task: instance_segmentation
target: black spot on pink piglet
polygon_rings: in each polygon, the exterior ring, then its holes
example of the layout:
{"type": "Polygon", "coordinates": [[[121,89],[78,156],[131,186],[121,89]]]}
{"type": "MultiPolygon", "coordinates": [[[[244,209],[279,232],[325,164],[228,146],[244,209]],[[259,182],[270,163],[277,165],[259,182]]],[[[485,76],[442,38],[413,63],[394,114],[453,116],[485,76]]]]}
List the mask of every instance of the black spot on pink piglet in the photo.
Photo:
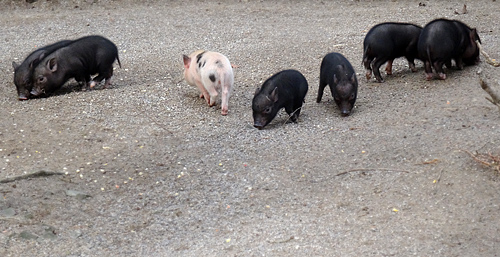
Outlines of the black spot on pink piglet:
{"type": "Polygon", "coordinates": [[[198,64],[198,68],[201,68],[205,66],[206,62],[207,61],[202,61],[204,62],[199,62],[198,64]]]}
{"type": "Polygon", "coordinates": [[[220,60],[218,60],[214,63],[218,66],[217,67],[222,69],[223,67],[224,69],[224,66],[220,60]]]}
{"type": "Polygon", "coordinates": [[[199,64],[201,59],[203,56],[203,54],[207,51],[204,51],[200,53],[196,56],[197,60],[198,65],[199,64]]]}

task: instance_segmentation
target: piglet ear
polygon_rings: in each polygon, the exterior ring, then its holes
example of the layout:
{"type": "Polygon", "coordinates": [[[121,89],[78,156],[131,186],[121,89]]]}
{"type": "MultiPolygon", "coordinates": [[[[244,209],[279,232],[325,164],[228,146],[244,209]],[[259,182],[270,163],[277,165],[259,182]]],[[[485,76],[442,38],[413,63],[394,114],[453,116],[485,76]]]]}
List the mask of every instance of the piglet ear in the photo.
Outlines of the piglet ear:
{"type": "Polygon", "coordinates": [[[254,95],[254,96],[258,94],[260,92],[260,88],[256,88],[254,95]]]}
{"type": "Polygon", "coordinates": [[[50,59],[47,63],[47,68],[52,72],[58,71],[57,70],[57,62],[56,58],[54,58],[50,59]]]}
{"type": "Polygon", "coordinates": [[[470,37],[473,42],[477,41],[476,40],[480,42],[478,43],[481,43],[482,45],[482,43],[477,32],[476,28],[473,28],[470,32],[470,37]]]}
{"type": "Polygon", "coordinates": [[[17,64],[17,63],[13,61],[12,64],[12,65],[15,71],[19,66],[19,64],[17,64]]]}
{"type": "Polygon", "coordinates": [[[276,86],[275,88],[272,92],[270,96],[271,101],[276,102],[278,101],[278,89],[276,86]]]}
{"type": "Polygon", "coordinates": [[[338,79],[335,74],[334,75],[333,80],[334,78],[334,84],[337,84],[338,83],[338,79]]]}
{"type": "Polygon", "coordinates": [[[39,57],[35,59],[29,64],[29,68],[31,69],[36,66],[45,58],[45,54],[47,53],[43,52],[38,56],[39,57]]]}
{"type": "Polygon", "coordinates": [[[191,58],[185,55],[183,55],[184,68],[185,67],[187,69],[189,69],[190,64],[191,60],[191,58]]]}

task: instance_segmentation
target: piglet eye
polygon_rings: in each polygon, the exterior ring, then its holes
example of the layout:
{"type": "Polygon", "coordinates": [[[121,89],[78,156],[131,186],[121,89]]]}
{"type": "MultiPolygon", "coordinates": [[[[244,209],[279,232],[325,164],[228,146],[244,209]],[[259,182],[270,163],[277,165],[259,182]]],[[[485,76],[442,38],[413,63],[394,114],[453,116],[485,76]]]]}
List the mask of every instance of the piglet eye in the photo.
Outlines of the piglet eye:
{"type": "Polygon", "coordinates": [[[349,100],[353,100],[355,97],[354,93],[353,94],[352,93],[350,97],[349,100]]]}
{"type": "Polygon", "coordinates": [[[39,77],[38,80],[39,83],[44,83],[46,80],[46,78],[44,77],[39,77]]]}
{"type": "Polygon", "coordinates": [[[271,107],[267,107],[264,111],[264,113],[270,113],[272,108],[271,107]]]}

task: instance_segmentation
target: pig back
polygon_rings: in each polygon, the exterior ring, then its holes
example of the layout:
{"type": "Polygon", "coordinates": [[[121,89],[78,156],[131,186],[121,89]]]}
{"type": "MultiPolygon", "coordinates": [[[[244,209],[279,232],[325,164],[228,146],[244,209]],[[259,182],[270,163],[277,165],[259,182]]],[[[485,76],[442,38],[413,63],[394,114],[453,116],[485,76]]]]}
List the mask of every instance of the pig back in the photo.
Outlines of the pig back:
{"type": "Polygon", "coordinates": [[[352,66],[348,60],[340,53],[333,52],[326,55],[323,59],[321,66],[321,72],[320,76],[324,76],[325,81],[327,81],[330,86],[334,86],[334,74],[338,80],[342,81],[351,78],[355,72],[352,66]]]}
{"type": "Polygon", "coordinates": [[[81,38],[77,40],[66,48],[65,54],[68,58],[73,59],[74,62],[81,62],[82,67],[91,75],[98,73],[104,69],[108,69],[113,64],[115,60],[118,60],[118,50],[115,44],[109,40],[101,36],[94,35],[81,38]]]}
{"type": "Polygon", "coordinates": [[[303,101],[308,90],[308,85],[307,81],[303,75],[297,70],[290,69],[288,70],[284,70],[274,75],[265,82],[262,89],[266,94],[270,94],[277,86],[279,94],[278,92],[279,97],[278,102],[283,103],[297,99],[303,101]]]}

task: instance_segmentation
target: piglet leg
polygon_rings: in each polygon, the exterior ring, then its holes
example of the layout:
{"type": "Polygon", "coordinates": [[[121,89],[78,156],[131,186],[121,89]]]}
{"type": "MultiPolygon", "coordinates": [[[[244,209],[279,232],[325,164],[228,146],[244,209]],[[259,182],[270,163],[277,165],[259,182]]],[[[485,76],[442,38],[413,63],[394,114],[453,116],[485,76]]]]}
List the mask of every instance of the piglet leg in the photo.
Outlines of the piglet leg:
{"type": "Polygon", "coordinates": [[[203,85],[202,82],[197,80],[198,81],[195,81],[196,84],[201,93],[200,96],[200,98],[204,98],[209,106],[210,104],[210,96],[209,94],[203,85]]]}
{"type": "Polygon", "coordinates": [[[106,88],[113,83],[111,83],[111,78],[107,78],[105,81],[105,83],[103,87],[104,88],[106,88]]]}
{"type": "Polygon", "coordinates": [[[102,70],[100,71],[98,76],[93,79],[90,84],[90,88],[93,89],[93,87],[94,87],[103,80],[105,79],[106,83],[105,81],[104,89],[105,87],[111,84],[111,80],[110,80],[113,74],[113,68],[112,65],[109,69],[102,71],[102,70]]]}
{"type": "Polygon", "coordinates": [[[225,89],[223,89],[222,95],[222,99],[221,108],[222,106],[221,114],[223,115],[227,115],[228,113],[228,101],[230,93],[229,90],[225,89]]]}
{"type": "Polygon", "coordinates": [[[210,94],[209,99],[209,106],[211,107],[215,105],[215,99],[217,98],[218,94],[215,88],[213,87],[209,87],[208,90],[209,96],[210,94]]]}
{"type": "Polygon", "coordinates": [[[391,59],[387,61],[387,64],[385,70],[386,70],[386,74],[388,75],[392,75],[392,69],[393,59],[392,61],[391,59]]]}

